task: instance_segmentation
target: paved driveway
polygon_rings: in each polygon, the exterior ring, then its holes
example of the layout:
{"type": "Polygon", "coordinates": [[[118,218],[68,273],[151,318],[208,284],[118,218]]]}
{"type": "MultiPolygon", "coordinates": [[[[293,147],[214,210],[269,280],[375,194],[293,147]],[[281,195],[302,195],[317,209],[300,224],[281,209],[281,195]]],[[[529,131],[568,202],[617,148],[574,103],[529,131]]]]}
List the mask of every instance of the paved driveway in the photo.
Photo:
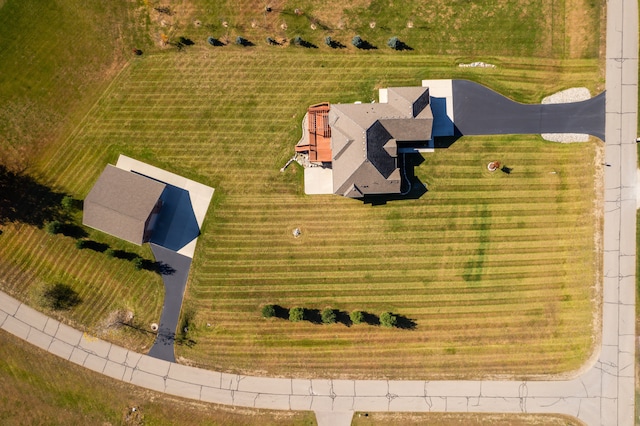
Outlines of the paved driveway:
{"type": "Polygon", "coordinates": [[[560,133],[578,133],[589,134],[605,140],[605,97],[604,93],[586,101],[561,104],[523,104],[515,102],[484,86],[467,80],[453,80],[453,113],[456,129],[463,135],[525,134],[560,133]]]}

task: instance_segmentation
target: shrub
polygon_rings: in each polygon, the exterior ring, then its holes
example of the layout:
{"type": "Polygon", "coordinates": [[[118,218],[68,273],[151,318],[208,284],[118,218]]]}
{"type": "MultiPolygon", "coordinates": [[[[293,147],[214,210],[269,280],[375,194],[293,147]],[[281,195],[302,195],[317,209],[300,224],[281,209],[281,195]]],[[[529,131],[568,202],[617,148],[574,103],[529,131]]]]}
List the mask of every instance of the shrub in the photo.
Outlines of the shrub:
{"type": "Polygon", "coordinates": [[[64,196],[61,201],[62,206],[65,210],[70,211],[74,209],[75,207],[75,200],[70,196],[64,196]]]}
{"type": "Polygon", "coordinates": [[[113,248],[107,248],[109,249],[105,250],[105,254],[106,256],[111,258],[115,257],[115,250],[111,249],[113,248]]]}
{"type": "Polygon", "coordinates": [[[144,261],[143,259],[139,257],[135,257],[132,262],[136,270],[140,270],[142,269],[144,265],[144,261]]]}
{"type": "Polygon", "coordinates": [[[395,326],[397,322],[397,318],[390,312],[383,312],[380,316],[380,323],[383,327],[387,327],[390,328],[395,326]]]}
{"type": "Polygon", "coordinates": [[[75,247],[80,250],[86,248],[89,241],[81,239],[75,242],[75,247]]]}
{"type": "Polygon", "coordinates": [[[55,221],[48,222],[45,227],[45,231],[49,234],[54,235],[60,233],[62,228],[62,224],[58,221],[53,220],[55,221]]]}
{"type": "Polygon", "coordinates": [[[210,45],[215,46],[217,41],[214,37],[210,36],[207,39],[207,41],[210,45]]]}
{"type": "Polygon", "coordinates": [[[304,308],[300,307],[295,307],[290,310],[289,315],[289,320],[292,322],[299,322],[303,320],[304,318],[304,308]]]}
{"type": "Polygon", "coordinates": [[[336,321],[336,314],[334,310],[330,308],[326,308],[322,310],[321,315],[322,322],[325,324],[334,324],[336,321]]]}
{"type": "Polygon", "coordinates": [[[300,36],[296,36],[293,40],[293,44],[299,46],[303,44],[303,40],[300,36]]]}
{"type": "Polygon", "coordinates": [[[241,36],[237,36],[235,42],[235,44],[243,46],[245,45],[247,41],[242,37],[241,36]]]}
{"type": "Polygon", "coordinates": [[[394,36],[388,40],[387,45],[391,48],[395,50],[398,50],[400,46],[400,42],[398,38],[394,36]]]}
{"type": "Polygon", "coordinates": [[[325,44],[330,47],[333,47],[333,41],[331,37],[330,36],[326,36],[324,42],[325,40],[325,44]]]}
{"type": "Polygon", "coordinates": [[[364,315],[362,311],[357,310],[350,312],[350,319],[353,324],[358,324],[362,323],[364,319],[364,315]]]}
{"type": "Polygon", "coordinates": [[[278,42],[274,39],[271,37],[267,37],[266,39],[266,43],[270,45],[278,45],[278,42]]]}
{"type": "Polygon", "coordinates": [[[356,48],[360,48],[362,47],[364,42],[363,42],[362,38],[358,35],[357,35],[353,37],[352,42],[352,46],[353,44],[356,48]]]}
{"type": "Polygon", "coordinates": [[[264,318],[270,318],[274,316],[275,316],[275,306],[272,304],[268,304],[263,306],[261,311],[264,318]]]}

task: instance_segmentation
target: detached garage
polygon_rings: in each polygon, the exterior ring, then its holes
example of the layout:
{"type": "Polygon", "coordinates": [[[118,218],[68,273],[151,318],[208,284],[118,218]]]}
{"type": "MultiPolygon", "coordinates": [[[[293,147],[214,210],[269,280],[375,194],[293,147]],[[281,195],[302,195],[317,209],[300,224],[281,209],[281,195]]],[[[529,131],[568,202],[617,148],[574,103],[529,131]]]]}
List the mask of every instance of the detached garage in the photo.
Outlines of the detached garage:
{"type": "Polygon", "coordinates": [[[84,201],[83,224],[127,241],[140,245],[148,241],[151,237],[154,225],[162,205],[161,197],[166,187],[165,184],[152,179],[111,165],[107,165],[84,201]]]}

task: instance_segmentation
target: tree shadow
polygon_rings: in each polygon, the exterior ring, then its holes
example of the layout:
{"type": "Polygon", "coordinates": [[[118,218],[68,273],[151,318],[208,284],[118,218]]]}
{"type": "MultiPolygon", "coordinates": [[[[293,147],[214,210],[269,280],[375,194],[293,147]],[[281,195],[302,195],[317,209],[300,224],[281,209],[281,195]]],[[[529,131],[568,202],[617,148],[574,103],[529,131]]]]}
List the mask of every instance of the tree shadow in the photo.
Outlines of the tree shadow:
{"type": "Polygon", "coordinates": [[[303,319],[310,322],[314,324],[322,324],[322,320],[320,310],[318,309],[306,309],[305,307],[304,311],[304,315],[303,319]]]}
{"type": "Polygon", "coordinates": [[[502,166],[501,171],[505,173],[506,174],[510,174],[512,171],[514,169],[506,166],[502,166]]]}
{"type": "Polygon", "coordinates": [[[68,223],[64,223],[60,225],[60,229],[59,233],[72,238],[76,239],[87,238],[88,234],[85,229],[80,226],[73,224],[68,223]]]}
{"type": "Polygon", "coordinates": [[[240,36],[238,36],[237,38],[236,36],[235,44],[245,47],[251,47],[256,45],[252,42],[240,36]]]}
{"type": "Polygon", "coordinates": [[[131,261],[134,259],[139,257],[139,255],[134,253],[129,252],[124,250],[114,250],[113,255],[115,258],[124,260],[131,261]]]}
{"type": "Polygon", "coordinates": [[[220,40],[213,37],[209,37],[208,36],[207,41],[211,46],[218,47],[222,47],[226,45],[221,41],[220,40]]]}
{"type": "Polygon", "coordinates": [[[91,240],[78,240],[77,243],[77,248],[82,250],[83,249],[88,249],[93,251],[102,253],[109,249],[109,245],[95,241],[91,240]]]}
{"type": "Polygon", "coordinates": [[[398,41],[395,46],[394,49],[394,50],[399,51],[413,51],[414,49],[402,41],[398,41]]]}
{"type": "Polygon", "coordinates": [[[38,182],[32,177],[20,172],[14,172],[7,169],[4,165],[0,165],[0,224],[12,222],[18,222],[42,228],[47,223],[55,220],[65,222],[68,218],[61,205],[62,200],[66,194],[55,191],[49,187],[38,182]]]}
{"type": "Polygon", "coordinates": [[[338,41],[331,40],[331,41],[328,46],[334,49],[345,49],[346,47],[347,46],[343,44],[338,41]]]}
{"type": "Polygon", "coordinates": [[[370,325],[376,326],[380,325],[380,320],[378,316],[374,314],[364,311],[363,312],[363,320],[362,322],[367,324],[370,325]]]}
{"type": "Polygon", "coordinates": [[[275,313],[274,316],[277,318],[288,320],[289,318],[289,309],[283,307],[279,305],[273,305],[275,313]]]}
{"type": "Polygon", "coordinates": [[[379,48],[368,41],[364,40],[357,46],[358,49],[363,50],[376,50],[379,48]]]}
{"type": "Polygon", "coordinates": [[[353,324],[351,320],[348,312],[335,309],[334,311],[336,319],[336,323],[339,323],[349,327],[353,324]]]}
{"type": "Polygon", "coordinates": [[[396,328],[411,330],[413,330],[416,328],[417,324],[414,320],[408,318],[402,315],[398,315],[394,314],[396,317],[396,328]]]}
{"type": "Polygon", "coordinates": [[[318,47],[318,46],[312,43],[305,40],[301,40],[298,45],[305,48],[317,49],[318,47]]]}

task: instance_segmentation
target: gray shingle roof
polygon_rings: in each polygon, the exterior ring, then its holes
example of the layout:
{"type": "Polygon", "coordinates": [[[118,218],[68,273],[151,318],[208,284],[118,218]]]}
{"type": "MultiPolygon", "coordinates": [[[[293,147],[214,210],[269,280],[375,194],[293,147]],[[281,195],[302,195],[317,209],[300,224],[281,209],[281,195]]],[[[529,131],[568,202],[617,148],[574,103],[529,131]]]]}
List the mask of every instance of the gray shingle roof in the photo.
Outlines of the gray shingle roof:
{"type": "Polygon", "coordinates": [[[397,151],[398,143],[422,142],[430,140],[433,118],[429,102],[429,89],[424,87],[387,88],[388,102],[380,104],[333,104],[330,109],[329,120],[332,131],[332,147],[333,189],[335,194],[356,198],[372,194],[400,193],[401,181],[397,160],[397,151]]]}
{"type": "Polygon", "coordinates": [[[120,169],[108,164],[85,199],[83,211],[83,224],[136,244],[142,244],[144,240],[145,224],[166,186],[162,183],[135,173],[120,169]]]}

